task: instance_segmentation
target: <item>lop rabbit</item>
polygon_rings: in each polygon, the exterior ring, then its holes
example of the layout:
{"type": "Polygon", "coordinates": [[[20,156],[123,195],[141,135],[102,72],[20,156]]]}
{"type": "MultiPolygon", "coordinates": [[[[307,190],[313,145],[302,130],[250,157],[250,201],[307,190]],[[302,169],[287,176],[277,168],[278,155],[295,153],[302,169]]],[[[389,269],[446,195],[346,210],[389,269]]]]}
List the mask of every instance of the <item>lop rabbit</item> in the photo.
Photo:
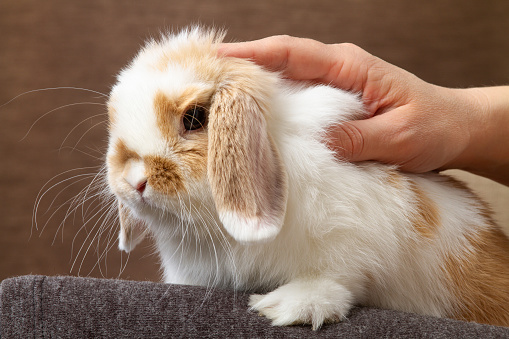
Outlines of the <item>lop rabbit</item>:
{"type": "Polygon", "coordinates": [[[249,306],[272,320],[274,325],[311,324],[315,330],[324,323],[343,320],[355,303],[424,314],[509,326],[509,242],[490,216],[489,208],[465,186],[449,177],[433,173],[420,175],[401,172],[394,166],[371,162],[353,164],[338,159],[325,145],[324,138],[330,125],[366,116],[358,95],[323,85],[308,85],[292,82],[249,61],[217,56],[217,49],[225,34],[201,28],[190,28],[148,43],[120,74],[109,98],[109,146],[106,158],[108,186],[118,201],[120,225],[119,248],[130,252],[148,233],[154,238],[161,259],[165,281],[169,283],[227,287],[266,294],[252,294],[249,306]]]}

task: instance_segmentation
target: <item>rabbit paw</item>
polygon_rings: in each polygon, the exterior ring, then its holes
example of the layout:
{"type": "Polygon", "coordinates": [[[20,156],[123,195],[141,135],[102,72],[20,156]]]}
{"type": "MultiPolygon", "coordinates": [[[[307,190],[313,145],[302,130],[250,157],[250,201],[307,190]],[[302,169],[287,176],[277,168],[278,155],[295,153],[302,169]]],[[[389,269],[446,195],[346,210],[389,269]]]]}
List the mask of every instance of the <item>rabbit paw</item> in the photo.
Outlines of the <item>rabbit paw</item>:
{"type": "Polygon", "coordinates": [[[251,295],[249,305],[252,310],[257,310],[259,314],[271,319],[274,326],[282,326],[300,324],[311,324],[313,330],[319,329],[323,323],[330,322],[338,322],[345,318],[353,303],[353,294],[340,284],[331,280],[299,280],[288,283],[265,295],[251,295]]]}

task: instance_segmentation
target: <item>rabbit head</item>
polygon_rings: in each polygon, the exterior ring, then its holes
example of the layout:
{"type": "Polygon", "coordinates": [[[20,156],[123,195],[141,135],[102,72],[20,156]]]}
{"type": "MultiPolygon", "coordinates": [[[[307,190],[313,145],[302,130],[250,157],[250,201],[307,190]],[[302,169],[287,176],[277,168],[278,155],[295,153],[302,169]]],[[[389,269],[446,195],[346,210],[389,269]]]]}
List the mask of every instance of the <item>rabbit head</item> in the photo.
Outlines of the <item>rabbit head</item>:
{"type": "Polygon", "coordinates": [[[217,56],[217,47],[225,34],[194,28],[147,44],[128,67],[119,74],[118,81],[111,91],[109,102],[110,139],[106,162],[109,186],[118,199],[121,226],[120,247],[128,251],[139,242],[151,220],[159,220],[171,227],[171,220],[198,213],[201,205],[217,218],[224,228],[235,240],[242,242],[266,241],[276,237],[283,223],[287,197],[286,174],[267,128],[274,94],[278,81],[277,76],[248,61],[217,56]]]}

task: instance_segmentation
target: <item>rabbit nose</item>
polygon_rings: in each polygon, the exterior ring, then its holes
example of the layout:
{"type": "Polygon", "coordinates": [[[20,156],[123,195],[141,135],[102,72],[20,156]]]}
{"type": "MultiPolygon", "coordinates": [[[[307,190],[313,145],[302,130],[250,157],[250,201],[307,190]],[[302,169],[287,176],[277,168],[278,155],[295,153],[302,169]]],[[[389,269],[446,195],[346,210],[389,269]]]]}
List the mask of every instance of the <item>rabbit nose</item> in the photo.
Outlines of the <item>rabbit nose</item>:
{"type": "Polygon", "coordinates": [[[137,191],[142,195],[145,190],[147,182],[146,178],[145,180],[138,183],[135,187],[137,191]]]}
{"type": "Polygon", "coordinates": [[[136,178],[132,178],[128,177],[124,178],[129,184],[131,186],[141,195],[143,194],[146,188],[147,182],[147,178],[143,176],[144,177],[136,178]]]}
{"type": "Polygon", "coordinates": [[[123,176],[124,180],[140,194],[143,194],[146,188],[147,182],[147,178],[145,174],[145,171],[143,162],[132,162],[127,164],[123,172],[123,176]]]}

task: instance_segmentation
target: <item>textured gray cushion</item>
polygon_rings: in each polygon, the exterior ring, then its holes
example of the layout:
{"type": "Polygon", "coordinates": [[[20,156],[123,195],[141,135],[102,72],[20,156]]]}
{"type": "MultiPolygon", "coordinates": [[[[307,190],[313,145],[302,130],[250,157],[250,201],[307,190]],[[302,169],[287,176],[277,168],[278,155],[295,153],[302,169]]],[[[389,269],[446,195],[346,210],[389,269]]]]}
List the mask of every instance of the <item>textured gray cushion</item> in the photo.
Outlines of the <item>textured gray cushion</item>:
{"type": "Polygon", "coordinates": [[[4,280],[0,286],[1,338],[49,338],[57,337],[72,338],[93,337],[128,338],[183,337],[191,338],[208,337],[247,337],[251,338],[282,337],[288,338],[301,337],[363,337],[367,338],[394,337],[470,338],[489,337],[509,337],[509,328],[490,326],[371,308],[354,308],[345,322],[327,325],[315,333],[308,326],[272,327],[269,321],[247,309],[247,295],[225,290],[212,290],[200,287],[170,285],[156,283],[69,277],[23,276],[4,280]]]}

